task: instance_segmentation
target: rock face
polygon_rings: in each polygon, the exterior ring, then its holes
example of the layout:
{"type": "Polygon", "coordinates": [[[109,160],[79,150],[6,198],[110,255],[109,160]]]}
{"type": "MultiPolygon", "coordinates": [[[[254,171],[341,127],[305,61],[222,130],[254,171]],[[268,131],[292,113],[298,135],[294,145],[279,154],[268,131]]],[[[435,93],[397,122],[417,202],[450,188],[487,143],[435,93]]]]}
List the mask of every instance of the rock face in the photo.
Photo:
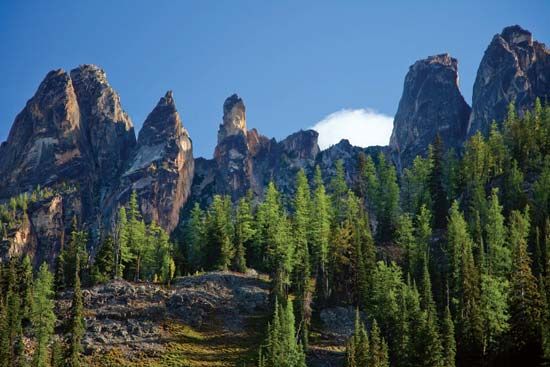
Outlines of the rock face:
{"type": "Polygon", "coordinates": [[[494,36],[484,55],[478,70],[473,91],[472,113],[469,120],[468,134],[472,135],[477,131],[487,132],[493,120],[500,122],[505,118],[509,103],[514,102],[518,113],[533,107],[536,98],[540,97],[543,102],[550,100],[550,51],[544,44],[533,40],[532,33],[516,25],[504,29],[501,33],[494,36]]]}
{"type": "Polygon", "coordinates": [[[68,74],[62,70],[56,70],[48,73],[36,92],[35,96],[28,101],[26,106],[16,118],[7,140],[3,145],[2,154],[0,158],[0,198],[8,198],[22,192],[32,190],[38,185],[54,185],[62,182],[69,183],[89,181],[92,166],[83,142],[83,132],[81,128],[81,114],[72,81],[68,74]]]}
{"type": "Polygon", "coordinates": [[[145,122],[137,144],[132,122],[122,108],[119,97],[107,81],[105,71],[93,65],[83,65],[67,73],[60,69],[48,73],[35,94],[16,118],[7,140],[0,147],[0,204],[19,194],[33,191],[39,186],[55,193],[55,200],[32,202],[24,214],[27,221],[13,230],[12,234],[2,243],[4,257],[13,254],[27,253],[32,254],[35,262],[45,260],[52,262],[63,246],[65,234],[69,229],[73,216],[96,238],[101,225],[111,222],[117,206],[125,203],[132,189],[138,191],[141,211],[147,221],[156,221],[169,232],[177,225],[180,210],[189,196],[194,164],[190,138],[181,123],[171,92],[167,93],[145,122]]]}
{"type": "Polygon", "coordinates": [[[441,54],[418,61],[410,67],[405,79],[403,92],[394,121],[394,126],[390,141],[390,145],[394,158],[399,168],[408,166],[416,156],[426,154],[427,148],[434,140],[437,134],[441,136],[446,148],[459,147],[463,143],[470,113],[470,109],[460,92],[458,84],[458,61],[447,54],[441,54]]]}
{"type": "Polygon", "coordinates": [[[119,97],[107,81],[105,72],[101,69],[94,65],[83,65],[71,71],[70,75],[76,94],[81,113],[81,124],[85,141],[97,170],[97,175],[102,187],[108,187],[115,181],[134,148],[136,142],[133,125],[129,117],[122,108],[119,97]]]}
{"type": "Polygon", "coordinates": [[[274,181],[279,189],[286,192],[293,186],[296,172],[302,168],[311,169],[320,150],[317,143],[318,133],[312,130],[298,132],[279,142],[261,135],[256,129],[247,130],[246,121],[246,110],[243,100],[236,95],[232,95],[224,101],[222,123],[219,128],[218,135],[218,143],[215,149],[213,160],[202,159],[198,160],[192,191],[193,198],[190,202],[198,202],[204,205],[208,204],[214,194],[226,194],[236,199],[245,195],[250,190],[257,196],[261,196],[264,188],[270,181],[274,181]]]}
{"type": "Polygon", "coordinates": [[[161,227],[169,231],[173,230],[179,221],[179,211],[189,196],[194,170],[194,161],[192,153],[192,144],[187,130],[183,127],[171,90],[161,99],[145,121],[139,135],[137,147],[121,179],[120,190],[117,194],[116,204],[125,204],[134,189],[137,193],[139,206],[146,222],[156,221],[161,227]]]}

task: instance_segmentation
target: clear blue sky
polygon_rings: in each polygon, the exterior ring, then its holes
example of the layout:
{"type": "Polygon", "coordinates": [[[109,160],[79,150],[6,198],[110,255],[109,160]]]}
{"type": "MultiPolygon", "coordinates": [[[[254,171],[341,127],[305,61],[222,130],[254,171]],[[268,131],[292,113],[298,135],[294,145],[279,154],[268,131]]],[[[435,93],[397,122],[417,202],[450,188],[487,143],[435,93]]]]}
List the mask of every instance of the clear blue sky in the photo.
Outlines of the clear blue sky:
{"type": "Polygon", "coordinates": [[[400,1],[213,1],[132,1],[128,0],[92,1],[35,1],[1,0],[0,8],[0,141],[4,141],[15,117],[36,90],[48,70],[59,68],[68,70],[82,63],[98,64],[106,70],[111,85],[119,92],[124,109],[129,113],[137,129],[165,91],[172,89],[185,126],[193,138],[195,155],[211,157],[214,147],[224,99],[235,91],[246,101],[248,125],[271,137],[282,138],[293,132],[313,125],[327,115],[344,108],[372,108],[391,116],[395,113],[408,67],[416,60],[434,54],[448,52],[458,59],[462,91],[469,103],[476,70],[485,49],[494,34],[500,32],[504,26],[517,23],[530,30],[539,41],[550,43],[550,1],[400,1]]]}

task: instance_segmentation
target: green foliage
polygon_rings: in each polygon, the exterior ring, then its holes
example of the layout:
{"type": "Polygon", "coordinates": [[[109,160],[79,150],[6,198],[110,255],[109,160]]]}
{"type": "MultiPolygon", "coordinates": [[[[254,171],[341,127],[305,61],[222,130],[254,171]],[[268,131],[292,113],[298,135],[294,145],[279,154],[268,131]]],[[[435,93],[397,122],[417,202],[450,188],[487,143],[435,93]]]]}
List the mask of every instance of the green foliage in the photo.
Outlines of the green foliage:
{"type": "Polygon", "coordinates": [[[65,361],[67,367],[81,367],[82,363],[82,356],[81,356],[83,349],[82,344],[82,340],[85,330],[85,323],[83,315],[84,310],[79,271],[78,261],[75,263],[77,264],[74,275],[73,288],[73,294],[69,317],[69,323],[67,345],[68,345],[67,354],[65,361]]]}
{"type": "Polygon", "coordinates": [[[47,264],[43,263],[40,267],[34,287],[31,320],[33,329],[37,344],[35,348],[33,359],[33,366],[40,367],[45,367],[49,366],[49,358],[48,347],[53,336],[56,317],[54,311],[55,304],[53,298],[54,294],[53,287],[53,276],[50,272],[47,264]]]}
{"type": "Polygon", "coordinates": [[[268,327],[268,335],[265,345],[260,348],[259,367],[306,367],[305,356],[301,345],[296,340],[295,323],[292,302],[287,302],[286,307],[276,299],[274,315],[272,321],[268,327]]]}

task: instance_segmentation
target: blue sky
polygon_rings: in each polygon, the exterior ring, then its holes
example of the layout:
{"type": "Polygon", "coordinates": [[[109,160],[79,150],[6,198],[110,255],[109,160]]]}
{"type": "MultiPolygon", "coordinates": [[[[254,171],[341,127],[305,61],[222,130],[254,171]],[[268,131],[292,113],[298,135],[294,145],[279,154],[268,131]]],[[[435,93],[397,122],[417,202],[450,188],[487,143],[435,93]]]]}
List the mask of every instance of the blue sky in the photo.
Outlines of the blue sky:
{"type": "MultiPolygon", "coordinates": [[[[2,1],[0,5],[0,141],[5,140],[14,119],[49,70],[59,68],[70,69],[82,63],[96,63],[106,70],[110,83],[120,94],[123,106],[138,128],[166,90],[172,89],[185,126],[193,139],[195,155],[210,157],[214,149],[224,99],[235,91],[243,98],[247,107],[247,123],[265,135],[280,139],[300,129],[310,127],[329,116],[329,120],[344,110],[360,110],[359,116],[369,115],[374,110],[390,121],[397,108],[407,68],[416,60],[434,54],[448,52],[459,60],[460,85],[466,100],[470,102],[475,74],[484,51],[493,36],[506,25],[519,24],[533,32],[534,38],[550,44],[550,2],[542,0],[525,2],[504,0],[494,1],[306,1],[130,1],[2,1]]],[[[384,136],[375,124],[372,133],[384,136]]]]}

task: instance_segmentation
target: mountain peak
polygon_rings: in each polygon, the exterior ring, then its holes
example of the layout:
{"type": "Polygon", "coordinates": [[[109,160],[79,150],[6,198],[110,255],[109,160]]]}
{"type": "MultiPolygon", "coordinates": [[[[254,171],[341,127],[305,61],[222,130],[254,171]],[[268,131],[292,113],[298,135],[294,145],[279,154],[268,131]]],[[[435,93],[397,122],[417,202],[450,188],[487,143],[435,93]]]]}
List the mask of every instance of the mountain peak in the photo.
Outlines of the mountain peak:
{"type": "Polygon", "coordinates": [[[518,25],[509,26],[504,28],[500,35],[504,40],[510,44],[514,44],[518,45],[524,43],[529,44],[527,45],[532,45],[533,40],[531,32],[522,28],[522,27],[518,25]]]}
{"type": "Polygon", "coordinates": [[[246,127],[246,109],[243,100],[237,94],[233,94],[224,101],[223,108],[223,120],[218,132],[218,143],[225,139],[226,137],[239,134],[246,135],[247,128],[246,127]]]}

